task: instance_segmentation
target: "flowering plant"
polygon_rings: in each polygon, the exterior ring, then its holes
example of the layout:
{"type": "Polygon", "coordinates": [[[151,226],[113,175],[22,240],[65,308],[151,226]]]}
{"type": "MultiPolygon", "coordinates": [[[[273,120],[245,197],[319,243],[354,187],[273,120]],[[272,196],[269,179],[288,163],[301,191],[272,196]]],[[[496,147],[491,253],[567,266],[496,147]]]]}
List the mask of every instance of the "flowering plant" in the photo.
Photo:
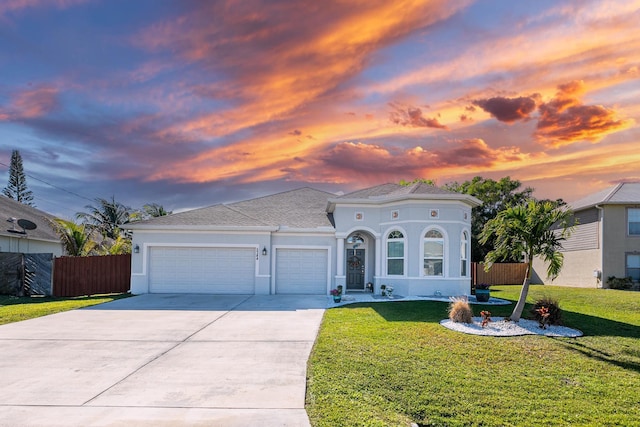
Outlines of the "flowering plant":
{"type": "Polygon", "coordinates": [[[490,284],[482,283],[476,285],[476,289],[485,290],[489,290],[490,288],[490,284]]]}
{"type": "Polygon", "coordinates": [[[491,316],[491,312],[487,310],[484,310],[480,312],[482,318],[481,325],[483,328],[487,326],[489,322],[493,321],[492,320],[490,316],[491,316]]]}
{"type": "Polygon", "coordinates": [[[337,289],[332,289],[330,292],[331,295],[333,296],[337,296],[341,295],[341,290],[337,289]]]}

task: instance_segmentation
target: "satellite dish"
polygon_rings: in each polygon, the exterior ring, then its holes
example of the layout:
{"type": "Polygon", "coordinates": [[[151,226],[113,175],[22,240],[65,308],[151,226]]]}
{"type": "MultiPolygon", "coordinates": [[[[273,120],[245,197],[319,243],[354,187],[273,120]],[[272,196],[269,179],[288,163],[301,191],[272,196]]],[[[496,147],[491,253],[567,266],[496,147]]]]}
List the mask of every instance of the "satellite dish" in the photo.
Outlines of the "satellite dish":
{"type": "Polygon", "coordinates": [[[19,226],[25,230],[35,230],[37,227],[37,225],[31,221],[26,219],[18,219],[17,223],[18,223],[19,226]]]}

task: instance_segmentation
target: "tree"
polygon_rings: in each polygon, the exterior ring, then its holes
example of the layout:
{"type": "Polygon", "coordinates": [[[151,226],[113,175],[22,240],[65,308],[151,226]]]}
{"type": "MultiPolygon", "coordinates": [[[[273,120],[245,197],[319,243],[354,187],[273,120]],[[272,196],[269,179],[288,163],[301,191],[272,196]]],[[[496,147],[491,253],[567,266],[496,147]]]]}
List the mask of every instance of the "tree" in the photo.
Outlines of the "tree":
{"type": "Polygon", "coordinates": [[[67,255],[72,256],[90,256],[98,244],[91,237],[84,224],[77,224],[74,222],[56,218],[55,220],[50,222],[55,231],[59,236],[67,255]]]}
{"type": "Polygon", "coordinates": [[[23,168],[22,158],[18,150],[13,150],[10,163],[9,176],[8,185],[3,190],[3,194],[9,198],[10,198],[26,205],[35,207],[33,200],[33,194],[28,188],[26,182],[26,177],[23,168]]]}
{"type": "Polygon", "coordinates": [[[157,217],[166,216],[173,213],[170,211],[166,211],[162,205],[155,203],[151,203],[143,205],[142,209],[136,211],[131,214],[130,220],[133,221],[145,220],[157,217]]]}
{"type": "Polygon", "coordinates": [[[509,207],[499,212],[497,216],[487,222],[480,236],[480,244],[486,244],[490,241],[494,242],[494,249],[489,252],[485,259],[485,270],[489,270],[495,261],[525,257],[527,268],[519,299],[510,317],[511,321],[519,321],[523,310],[528,293],[532,270],[532,265],[534,257],[538,256],[548,263],[547,273],[549,277],[555,278],[559,273],[563,265],[562,242],[569,237],[573,230],[573,225],[569,226],[569,221],[573,213],[557,202],[530,199],[523,204],[509,207]]]}
{"type": "Polygon", "coordinates": [[[131,213],[132,209],[116,201],[113,195],[111,201],[100,198],[96,199],[98,206],[88,205],[84,207],[89,210],[89,213],[80,212],[76,214],[76,217],[100,232],[105,237],[115,240],[122,234],[122,226],[130,221],[131,213]]]}
{"type": "Polygon", "coordinates": [[[436,186],[436,182],[435,180],[420,178],[416,178],[412,181],[405,181],[403,178],[399,183],[399,185],[404,186],[409,186],[416,183],[423,183],[432,186],[436,186]]]}
{"type": "MultiPolygon", "coordinates": [[[[506,208],[520,204],[527,200],[532,198],[533,189],[529,187],[521,189],[521,181],[513,180],[508,176],[497,181],[476,176],[470,181],[466,181],[461,184],[454,182],[445,184],[444,188],[448,190],[471,195],[481,200],[484,204],[473,209],[471,221],[472,247],[472,262],[482,262],[494,246],[493,238],[485,239],[486,244],[481,244],[479,237],[486,223],[497,216],[499,212],[506,208]]],[[[508,259],[504,261],[515,261],[520,258],[512,260],[508,259]]]]}

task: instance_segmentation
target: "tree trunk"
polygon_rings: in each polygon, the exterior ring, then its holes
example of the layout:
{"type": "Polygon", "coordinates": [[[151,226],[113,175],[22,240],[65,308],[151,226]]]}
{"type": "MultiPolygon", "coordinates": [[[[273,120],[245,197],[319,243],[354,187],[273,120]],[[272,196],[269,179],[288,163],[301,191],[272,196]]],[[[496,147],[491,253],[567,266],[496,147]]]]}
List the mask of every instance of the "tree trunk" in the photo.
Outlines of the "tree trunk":
{"type": "Polygon", "coordinates": [[[508,318],[512,321],[517,322],[520,320],[525,304],[528,293],[530,281],[532,266],[532,258],[528,262],[527,267],[526,274],[518,301],[514,309],[512,315],[508,318]]]}

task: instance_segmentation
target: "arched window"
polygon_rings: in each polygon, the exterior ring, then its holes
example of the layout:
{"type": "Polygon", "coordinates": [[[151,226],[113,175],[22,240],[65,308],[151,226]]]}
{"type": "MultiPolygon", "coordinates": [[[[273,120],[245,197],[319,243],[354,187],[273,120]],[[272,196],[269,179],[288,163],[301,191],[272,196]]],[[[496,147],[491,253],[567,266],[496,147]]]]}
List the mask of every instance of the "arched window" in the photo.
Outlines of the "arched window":
{"type": "Polygon", "coordinates": [[[424,247],[424,267],[423,274],[426,276],[443,276],[444,254],[444,238],[441,232],[432,228],[431,230],[427,231],[423,239],[424,247]]]}
{"type": "Polygon", "coordinates": [[[461,258],[461,277],[467,277],[469,273],[468,264],[468,259],[467,255],[469,246],[468,233],[464,230],[461,237],[460,259],[461,258]]]}
{"type": "Polygon", "coordinates": [[[403,233],[397,230],[394,230],[388,234],[387,239],[387,275],[404,275],[404,248],[405,242],[403,233]]]}

